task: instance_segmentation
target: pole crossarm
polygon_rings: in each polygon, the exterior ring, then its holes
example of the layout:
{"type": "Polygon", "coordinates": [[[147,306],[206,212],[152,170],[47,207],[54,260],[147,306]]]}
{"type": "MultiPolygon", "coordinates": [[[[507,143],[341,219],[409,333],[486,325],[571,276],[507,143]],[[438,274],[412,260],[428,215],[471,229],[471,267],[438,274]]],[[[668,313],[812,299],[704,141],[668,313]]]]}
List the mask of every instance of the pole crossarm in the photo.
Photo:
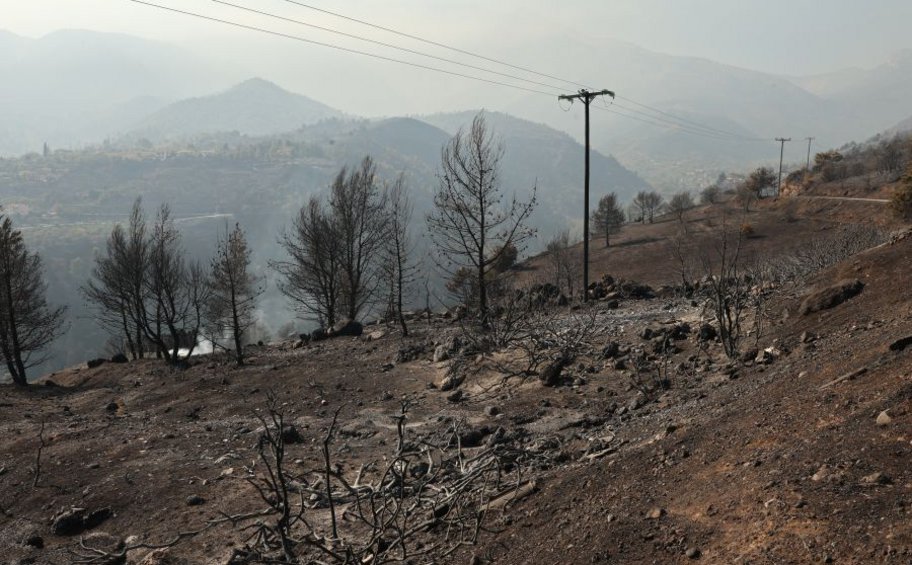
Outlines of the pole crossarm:
{"type": "Polygon", "coordinates": [[[584,204],[583,255],[583,301],[588,302],[589,270],[589,202],[590,156],[590,141],[589,110],[590,102],[600,96],[609,96],[613,99],[615,95],[614,91],[605,89],[597,91],[583,89],[574,94],[560,95],[558,100],[568,100],[572,102],[579,99],[584,103],[585,109],[585,165],[584,188],[584,204]]]}
{"type": "Polygon", "coordinates": [[[559,100],[568,100],[572,101],[578,99],[583,100],[587,103],[596,97],[605,95],[609,96],[613,99],[615,95],[614,91],[605,89],[598,91],[590,91],[583,89],[576,94],[568,95],[558,95],[559,100]]]}

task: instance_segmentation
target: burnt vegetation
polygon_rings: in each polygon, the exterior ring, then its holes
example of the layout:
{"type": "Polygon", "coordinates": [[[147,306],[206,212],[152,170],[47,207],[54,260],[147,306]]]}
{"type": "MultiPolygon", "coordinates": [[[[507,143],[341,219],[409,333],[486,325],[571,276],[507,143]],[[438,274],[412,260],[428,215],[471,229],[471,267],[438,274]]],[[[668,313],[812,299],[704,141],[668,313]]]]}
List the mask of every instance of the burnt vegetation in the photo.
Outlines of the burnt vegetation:
{"type": "MultiPolygon", "coordinates": [[[[780,225],[810,221],[787,203],[773,201],[777,178],[764,166],[723,190],[717,183],[697,193],[639,192],[628,207],[628,220],[615,192],[601,198],[591,220],[606,255],[623,249],[625,230],[651,230],[645,244],[663,249],[668,284],[659,287],[606,274],[583,289],[579,277],[581,258],[569,229],[556,233],[533,262],[522,259],[536,232],[530,222],[537,198],[521,201],[500,184],[499,169],[505,150],[480,114],[443,147],[431,211],[423,218],[430,249],[422,250],[412,226],[413,200],[404,172],[383,180],[370,156],[354,168],[341,168],[325,195],[309,198],[277,239],[285,257],[259,266],[240,223],[221,231],[206,268],[186,251],[169,206],[162,206],[151,221],[137,200],[127,223],[113,227],[82,291],[98,322],[135,364],[193,371],[183,384],[222,395],[241,385],[246,415],[222,411],[197,424],[225,454],[205,457],[200,467],[219,478],[179,477],[180,483],[209,488],[215,509],[194,493],[185,505],[203,508],[199,527],[169,530],[159,543],[139,538],[106,545],[101,536],[86,536],[67,546],[76,563],[113,563],[193,544],[216,531],[232,540],[227,565],[254,563],[393,563],[486,562],[471,548],[513,526],[512,505],[537,492],[539,482],[602,460],[624,473],[623,449],[653,463],[652,479],[692,456],[677,427],[683,413],[696,420],[707,407],[702,401],[746,374],[757,377],[750,386],[814,360],[816,336],[805,328],[868,292],[866,283],[852,276],[827,285],[814,278],[873,248],[901,240],[884,228],[859,223],[823,229],[785,250],[760,245],[773,217],[780,225]],[[319,325],[317,330],[272,343],[252,344],[259,300],[270,275],[299,316],[319,325]],[[429,260],[435,263],[450,295],[443,312],[432,312],[429,260]],[[206,341],[216,353],[194,367],[190,357],[206,341]],[[267,402],[251,410],[250,398],[259,401],[268,382],[267,402]],[[423,290],[424,312],[409,310],[423,290]],[[800,337],[783,328],[797,318],[800,337]],[[541,395],[537,404],[524,397],[531,389],[541,395]],[[510,402],[516,413],[504,417],[501,407],[510,402]],[[642,426],[621,441],[626,426],[642,426]]],[[[40,258],[26,249],[22,235],[3,217],[0,226],[0,353],[16,384],[27,385],[25,372],[60,331],[65,312],[46,303],[40,258]]],[[[814,169],[786,179],[806,191],[841,180],[837,171],[876,164],[876,174],[897,184],[889,206],[900,220],[908,220],[912,177],[900,173],[909,163],[906,145],[891,139],[867,148],[817,154],[814,169]]],[[[47,472],[60,448],[61,427],[50,432],[41,419],[32,467],[31,489],[54,488],[47,472]]],[[[684,547],[683,534],[656,528],[667,540],[652,547],[696,560],[701,553],[684,547]]],[[[120,397],[103,406],[108,428],[127,418],[120,397]]],[[[82,507],[54,516],[78,516],[75,536],[95,527],[82,507]]],[[[195,425],[209,407],[197,406],[177,418],[195,425]]],[[[640,515],[619,519],[642,540],[640,515]]],[[[173,417],[177,402],[149,412],[163,420],[173,417]]],[[[761,466],[753,460],[723,465],[729,472],[761,466]]],[[[668,511],[650,508],[645,518],[660,525],[668,511]]],[[[168,430],[148,443],[184,439],[168,430]]],[[[567,519],[554,517],[547,527],[559,531],[567,519]]],[[[901,338],[889,350],[902,352],[909,338],[901,338]]],[[[184,437],[202,451],[204,442],[187,433],[184,437]]],[[[172,379],[171,370],[143,374],[172,379]]],[[[142,387],[145,376],[132,379],[133,390],[142,387]]]]}

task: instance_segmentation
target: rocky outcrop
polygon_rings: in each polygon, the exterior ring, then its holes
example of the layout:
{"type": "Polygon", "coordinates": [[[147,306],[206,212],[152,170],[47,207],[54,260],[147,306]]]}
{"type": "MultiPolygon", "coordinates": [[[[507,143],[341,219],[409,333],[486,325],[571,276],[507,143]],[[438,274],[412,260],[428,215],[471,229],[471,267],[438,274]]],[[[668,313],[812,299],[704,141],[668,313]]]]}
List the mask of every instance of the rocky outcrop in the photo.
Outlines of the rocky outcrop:
{"type": "Polygon", "coordinates": [[[864,289],[864,283],[857,279],[844,280],[834,285],[821,289],[815,291],[808,295],[802,303],[800,309],[801,315],[807,315],[816,312],[829,309],[839,305],[859,294],[864,289]]]}

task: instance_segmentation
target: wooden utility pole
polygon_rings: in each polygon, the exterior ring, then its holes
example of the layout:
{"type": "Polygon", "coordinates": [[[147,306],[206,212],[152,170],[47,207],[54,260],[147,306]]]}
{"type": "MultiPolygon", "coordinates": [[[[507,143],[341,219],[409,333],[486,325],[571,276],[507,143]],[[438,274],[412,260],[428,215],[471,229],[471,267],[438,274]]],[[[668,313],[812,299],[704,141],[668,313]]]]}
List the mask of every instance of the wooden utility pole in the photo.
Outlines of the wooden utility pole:
{"type": "Polygon", "coordinates": [[[780,157],[779,172],[778,179],[777,192],[776,197],[778,198],[781,193],[782,167],[783,169],[784,143],[791,140],[791,138],[776,138],[776,141],[779,141],[781,144],[780,157]]]}
{"type": "Polygon", "coordinates": [[[807,159],[806,171],[810,173],[810,162],[811,144],[815,137],[809,137],[805,138],[808,142],[807,159]]]}
{"type": "Polygon", "coordinates": [[[584,184],[584,224],[583,235],[584,239],[583,260],[583,301],[588,302],[589,270],[589,214],[590,158],[590,128],[589,107],[592,101],[599,96],[607,95],[613,99],[615,95],[613,91],[608,90],[590,91],[583,89],[573,95],[560,95],[558,100],[569,100],[571,103],[576,100],[580,100],[584,103],[585,111],[585,161],[584,184]]]}

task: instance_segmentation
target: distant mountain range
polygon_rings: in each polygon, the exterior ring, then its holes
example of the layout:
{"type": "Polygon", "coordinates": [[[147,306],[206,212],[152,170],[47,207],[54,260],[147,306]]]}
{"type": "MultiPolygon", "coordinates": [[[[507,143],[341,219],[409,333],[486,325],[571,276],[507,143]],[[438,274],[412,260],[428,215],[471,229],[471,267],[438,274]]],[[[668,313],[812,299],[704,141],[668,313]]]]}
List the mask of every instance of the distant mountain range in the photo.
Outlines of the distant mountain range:
{"type": "Polygon", "coordinates": [[[178,47],[128,36],[81,31],[59,31],[38,39],[23,38],[0,30],[0,136],[0,155],[13,155],[40,150],[45,141],[53,147],[73,147],[101,141],[106,137],[125,131],[153,112],[173,101],[211,90],[211,86],[231,79],[231,73],[220,69],[178,47]]]}
{"type": "Polygon", "coordinates": [[[235,131],[251,135],[265,135],[285,132],[329,118],[338,118],[344,116],[341,112],[304,96],[287,92],[271,82],[256,78],[246,81],[222,93],[180,101],[164,107],[142,120],[130,133],[155,140],[168,139],[210,133],[235,131]]]}
{"type": "MultiPolygon", "coordinates": [[[[502,54],[506,60],[532,61],[536,69],[563,69],[560,73],[584,83],[583,77],[603,77],[608,82],[594,86],[613,88],[619,95],[612,107],[593,109],[593,146],[612,155],[654,185],[666,190],[699,188],[723,170],[740,170],[779,158],[774,136],[815,137],[820,148],[837,146],[884,131],[908,116],[912,90],[912,51],[903,51],[873,69],[851,69],[810,77],[780,76],[733,67],[705,59],[659,54],[631,44],[607,39],[587,40],[556,35],[528,44],[512,45],[502,54]],[[687,124],[700,124],[703,134],[695,134],[687,124]],[[688,120],[683,123],[651,107],[688,120]]],[[[82,31],[60,31],[39,39],[26,39],[0,30],[0,75],[8,79],[0,83],[0,156],[40,150],[44,141],[55,147],[79,147],[128,134],[159,140],[223,131],[259,136],[293,130],[323,119],[369,113],[364,107],[335,109],[304,96],[288,93],[265,81],[254,80],[229,88],[250,75],[242,68],[200,58],[178,47],[128,36],[82,31]]],[[[541,98],[503,89],[493,93],[484,105],[570,133],[577,140],[582,130],[578,115],[556,111],[556,101],[546,106],[541,98]]],[[[458,108],[480,105],[464,102],[465,92],[458,90],[438,96],[441,107],[458,108]]],[[[796,143],[786,147],[786,159],[803,160],[803,150],[796,143]]],[[[397,92],[402,87],[391,80],[388,89],[397,92]]]]}
{"type": "MultiPolygon", "coordinates": [[[[629,115],[624,117],[599,109],[592,112],[598,126],[593,128],[594,143],[657,185],[667,188],[695,188],[713,179],[720,170],[735,170],[779,160],[779,147],[773,138],[814,136],[819,149],[838,146],[853,140],[866,139],[909,115],[912,96],[912,51],[899,52],[887,63],[870,70],[845,71],[824,77],[789,77],[743,69],[700,58],[674,56],[653,52],[625,42],[600,40],[596,43],[574,42],[563,45],[557,53],[530,45],[527,55],[541,68],[558,68],[566,60],[594,61],[583,76],[605,77],[605,82],[593,86],[617,89],[618,97],[609,109],[629,115]],[[684,131],[702,126],[716,129],[702,134],[684,131]],[[686,123],[649,109],[641,104],[681,117],[686,123]],[[604,57],[591,57],[591,53],[611,53],[604,57]]],[[[786,146],[786,160],[803,161],[804,149],[797,143],[786,146]]]]}

